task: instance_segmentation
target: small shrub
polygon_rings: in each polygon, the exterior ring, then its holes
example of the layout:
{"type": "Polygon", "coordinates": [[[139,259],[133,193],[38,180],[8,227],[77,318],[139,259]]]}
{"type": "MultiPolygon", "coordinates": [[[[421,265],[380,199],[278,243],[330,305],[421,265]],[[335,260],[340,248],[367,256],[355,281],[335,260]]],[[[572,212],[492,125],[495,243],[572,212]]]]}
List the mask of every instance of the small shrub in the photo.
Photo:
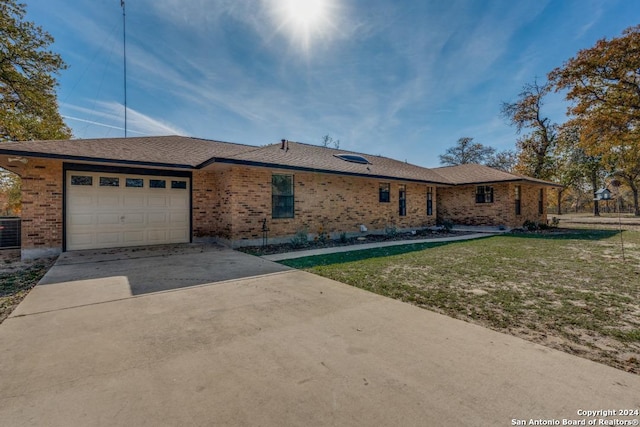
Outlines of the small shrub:
{"type": "Polygon", "coordinates": [[[385,235],[389,237],[395,237],[398,233],[397,228],[393,225],[387,225],[385,228],[385,235]]]}
{"type": "Polygon", "coordinates": [[[316,237],[315,240],[323,244],[327,243],[330,239],[330,237],[328,233],[322,228],[320,228],[316,237]]]}
{"type": "Polygon", "coordinates": [[[450,232],[452,230],[454,223],[448,220],[440,220],[437,225],[441,226],[446,232],[450,232]]]}
{"type": "Polygon", "coordinates": [[[347,243],[347,236],[346,232],[342,232],[340,235],[339,239],[341,243],[347,243]]]}
{"type": "Polygon", "coordinates": [[[297,231],[293,238],[291,239],[291,243],[294,248],[301,248],[306,247],[309,245],[308,236],[308,229],[304,228],[298,231],[297,231]]]}
{"type": "Polygon", "coordinates": [[[526,220],[523,224],[523,228],[526,230],[530,231],[534,231],[538,229],[538,223],[535,222],[530,220],[526,220]]]}
{"type": "Polygon", "coordinates": [[[550,227],[554,228],[558,228],[559,226],[560,221],[559,218],[555,217],[553,217],[551,221],[550,227]]]}

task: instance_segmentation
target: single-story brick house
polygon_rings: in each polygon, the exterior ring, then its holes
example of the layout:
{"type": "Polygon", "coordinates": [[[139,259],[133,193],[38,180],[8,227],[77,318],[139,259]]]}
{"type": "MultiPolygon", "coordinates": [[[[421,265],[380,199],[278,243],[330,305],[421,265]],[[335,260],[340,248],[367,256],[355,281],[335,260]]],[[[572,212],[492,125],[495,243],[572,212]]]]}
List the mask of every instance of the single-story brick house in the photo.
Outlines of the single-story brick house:
{"type": "Polygon", "coordinates": [[[234,247],[261,243],[266,229],[269,242],[288,240],[302,229],[314,236],[322,232],[337,238],[341,233],[356,234],[366,228],[369,232],[382,231],[391,227],[401,230],[425,227],[446,220],[459,224],[521,226],[525,220],[546,222],[546,189],[555,184],[475,165],[429,169],[384,157],[287,141],[261,147],[178,136],[13,142],[0,144],[0,166],[22,176],[22,254],[25,259],[71,250],[215,240],[234,247]]]}

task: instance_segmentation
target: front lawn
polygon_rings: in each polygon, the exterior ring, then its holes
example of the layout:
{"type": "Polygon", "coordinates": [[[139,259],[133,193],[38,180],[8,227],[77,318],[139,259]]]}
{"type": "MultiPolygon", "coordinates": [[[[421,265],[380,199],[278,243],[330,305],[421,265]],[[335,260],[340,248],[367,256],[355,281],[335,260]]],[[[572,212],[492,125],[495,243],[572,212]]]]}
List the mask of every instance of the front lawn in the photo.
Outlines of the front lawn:
{"type": "Polygon", "coordinates": [[[286,265],[307,270],[348,284],[503,332],[640,375],[640,232],[627,231],[623,233],[626,262],[622,261],[619,232],[612,230],[574,230],[564,234],[512,234],[462,242],[416,245],[353,252],[283,261],[286,265]]]}

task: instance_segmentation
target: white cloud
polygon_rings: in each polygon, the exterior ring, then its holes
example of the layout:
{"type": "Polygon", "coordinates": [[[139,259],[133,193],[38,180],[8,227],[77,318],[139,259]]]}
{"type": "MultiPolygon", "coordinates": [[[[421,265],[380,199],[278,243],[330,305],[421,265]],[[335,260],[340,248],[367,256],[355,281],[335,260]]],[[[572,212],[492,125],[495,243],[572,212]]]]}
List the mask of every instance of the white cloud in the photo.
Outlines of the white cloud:
{"type": "MultiPolygon", "coordinates": [[[[61,104],[62,110],[70,110],[85,115],[85,117],[76,117],[75,115],[65,114],[68,119],[75,120],[90,124],[118,130],[124,130],[124,105],[117,102],[109,101],[96,101],[94,107],[90,108],[68,104],[61,104]]],[[[127,107],[127,129],[131,132],[142,135],[189,135],[187,132],[176,126],[159,119],[154,118],[133,109],[127,107]]]]}

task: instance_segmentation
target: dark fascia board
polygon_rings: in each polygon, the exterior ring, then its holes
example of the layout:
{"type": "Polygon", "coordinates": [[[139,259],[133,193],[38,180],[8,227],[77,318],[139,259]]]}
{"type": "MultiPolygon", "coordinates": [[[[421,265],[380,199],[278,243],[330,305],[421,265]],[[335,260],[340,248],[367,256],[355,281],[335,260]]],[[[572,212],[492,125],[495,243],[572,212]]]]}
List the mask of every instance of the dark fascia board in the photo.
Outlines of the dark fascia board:
{"type": "Polygon", "coordinates": [[[166,176],[188,178],[192,178],[192,171],[188,170],[171,170],[161,169],[139,168],[120,166],[99,165],[86,163],[73,163],[63,162],[63,171],[92,172],[115,173],[136,175],[159,176],[166,176]]]}
{"type": "Polygon", "coordinates": [[[238,165],[258,167],[306,172],[319,173],[367,178],[389,180],[402,181],[420,183],[442,186],[451,186],[452,184],[444,182],[432,181],[415,179],[392,176],[364,174],[353,172],[346,172],[297,166],[276,164],[271,163],[251,161],[235,159],[221,158],[214,158],[197,166],[197,168],[202,168],[215,163],[229,164],[238,165]]]}
{"type": "Polygon", "coordinates": [[[189,169],[193,169],[193,165],[176,164],[127,160],[88,157],[84,156],[78,156],[47,153],[33,152],[2,149],[0,146],[0,154],[48,159],[74,161],[96,162],[101,163],[113,163],[126,165],[139,166],[161,167],[168,168],[189,169]]]}

